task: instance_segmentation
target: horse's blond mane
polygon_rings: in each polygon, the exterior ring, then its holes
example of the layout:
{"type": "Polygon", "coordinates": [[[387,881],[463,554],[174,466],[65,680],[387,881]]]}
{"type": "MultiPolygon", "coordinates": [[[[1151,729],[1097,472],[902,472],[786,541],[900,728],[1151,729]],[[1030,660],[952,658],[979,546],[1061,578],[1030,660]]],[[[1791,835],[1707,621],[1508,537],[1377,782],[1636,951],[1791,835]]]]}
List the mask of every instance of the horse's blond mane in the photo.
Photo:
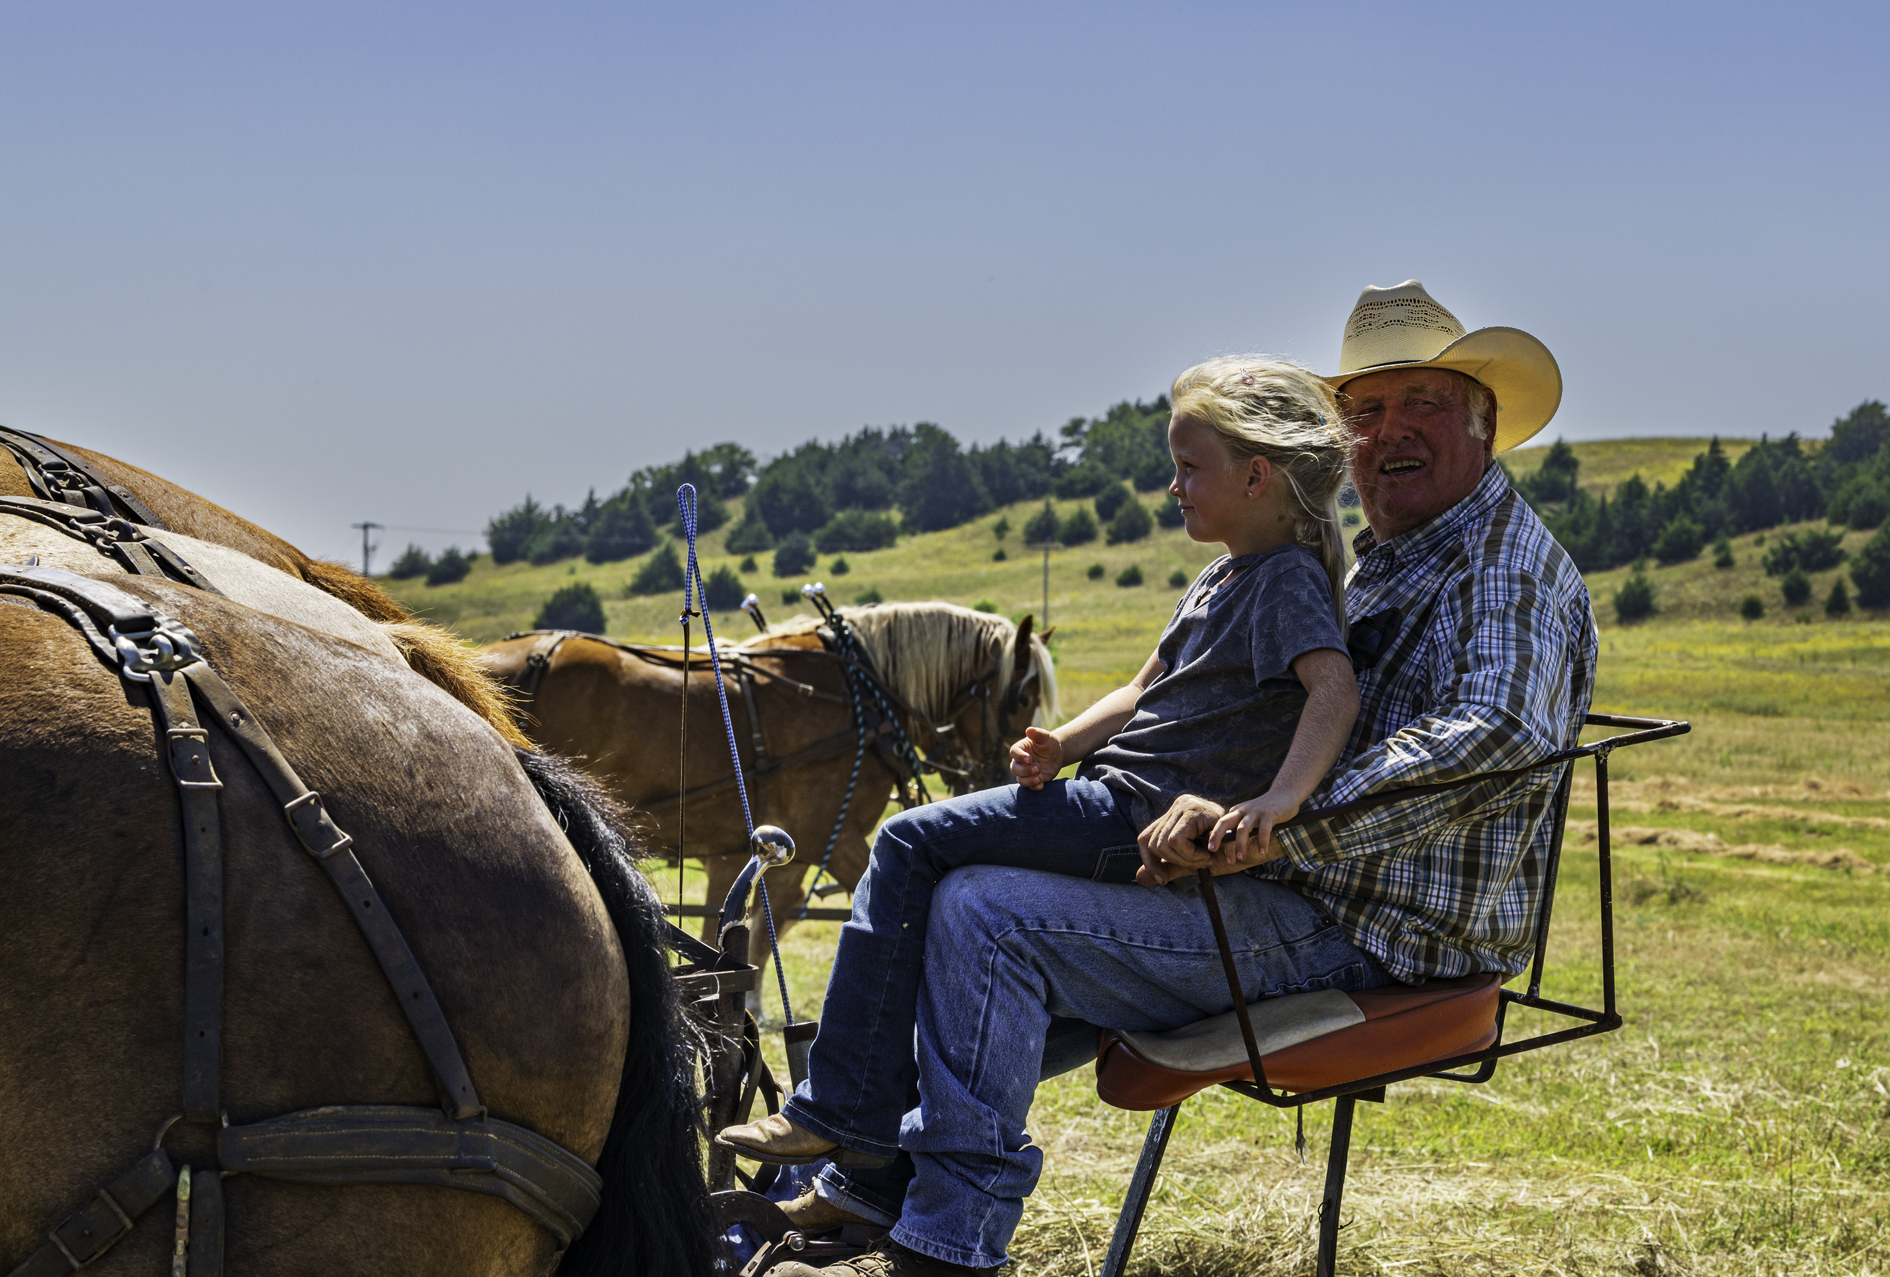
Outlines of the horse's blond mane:
{"type": "MultiPolygon", "coordinates": [[[[891,603],[842,611],[888,687],[904,701],[934,721],[944,720],[954,696],[996,664],[998,690],[1008,687],[1014,672],[1016,626],[1005,617],[946,603],[891,603]]],[[[1031,665],[1040,683],[1040,723],[1055,723],[1058,711],[1054,663],[1035,633],[1030,637],[1031,665]]],[[[767,647],[774,639],[809,634],[822,624],[820,618],[802,615],[772,626],[767,633],[741,644],[745,648],[767,647]]]]}

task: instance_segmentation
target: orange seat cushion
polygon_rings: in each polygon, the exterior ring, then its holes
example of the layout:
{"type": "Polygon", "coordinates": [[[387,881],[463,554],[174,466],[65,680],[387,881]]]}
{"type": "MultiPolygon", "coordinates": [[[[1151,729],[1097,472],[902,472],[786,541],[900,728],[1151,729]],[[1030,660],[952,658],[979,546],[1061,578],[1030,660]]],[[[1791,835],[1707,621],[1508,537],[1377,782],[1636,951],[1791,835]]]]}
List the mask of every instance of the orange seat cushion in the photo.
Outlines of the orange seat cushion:
{"type": "MultiPolygon", "coordinates": [[[[1476,1051],[1496,1042],[1496,1018],[1503,975],[1483,973],[1451,980],[1429,980],[1419,985],[1394,985],[1346,994],[1365,1020],[1262,1056],[1268,1082],[1276,1088],[1301,1093],[1476,1051]]],[[[1205,1088],[1232,1080],[1253,1080],[1249,1062],[1205,1071],[1191,1071],[1159,1065],[1139,1054],[1133,1043],[1112,1029],[1103,1033],[1096,1065],[1098,1095],[1107,1103],[1123,1109],[1146,1111],[1169,1107],[1205,1088]]]]}

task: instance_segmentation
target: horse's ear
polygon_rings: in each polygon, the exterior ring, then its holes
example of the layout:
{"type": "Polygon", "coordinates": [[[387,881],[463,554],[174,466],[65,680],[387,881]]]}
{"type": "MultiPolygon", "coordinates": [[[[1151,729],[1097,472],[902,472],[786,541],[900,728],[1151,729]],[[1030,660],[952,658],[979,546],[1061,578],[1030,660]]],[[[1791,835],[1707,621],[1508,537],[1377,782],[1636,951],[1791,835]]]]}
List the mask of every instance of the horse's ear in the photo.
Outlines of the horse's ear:
{"type": "Polygon", "coordinates": [[[1037,637],[1039,642],[1047,644],[1057,627],[1053,624],[1042,631],[1037,637]]]}
{"type": "Polygon", "coordinates": [[[1031,652],[1030,642],[1034,620],[1034,614],[1027,614],[1017,627],[1014,656],[1014,674],[1013,681],[1018,681],[1029,671],[1031,652]]]}

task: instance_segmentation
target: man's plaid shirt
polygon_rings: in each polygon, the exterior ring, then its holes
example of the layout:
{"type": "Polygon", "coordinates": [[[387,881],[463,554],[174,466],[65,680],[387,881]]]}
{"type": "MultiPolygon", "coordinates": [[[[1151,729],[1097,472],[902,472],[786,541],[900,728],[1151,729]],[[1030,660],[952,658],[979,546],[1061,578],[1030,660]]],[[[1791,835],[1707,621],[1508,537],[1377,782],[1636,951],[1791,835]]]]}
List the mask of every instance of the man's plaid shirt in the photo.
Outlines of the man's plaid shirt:
{"type": "MultiPolygon", "coordinates": [[[[1426,525],[1376,546],[1369,528],[1354,542],[1359,557],[1348,579],[1347,613],[1357,619],[1395,605],[1404,611],[1403,629],[1360,682],[1361,711],[1339,763],[1305,806],[1325,808],[1378,792],[1527,764],[1577,743],[1591,696],[1598,644],[1589,595],[1574,563],[1511,486],[1501,466],[1491,465],[1472,494],[1426,525]]],[[[1326,908],[1353,940],[1404,982],[1484,971],[1521,972],[1528,963],[1552,830],[1549,807],[1562,769],[1550,767],[1519,779],[1406,801],[1274,835],[1286,856],[1251,872],[1291,884],[1326,908]]]]}

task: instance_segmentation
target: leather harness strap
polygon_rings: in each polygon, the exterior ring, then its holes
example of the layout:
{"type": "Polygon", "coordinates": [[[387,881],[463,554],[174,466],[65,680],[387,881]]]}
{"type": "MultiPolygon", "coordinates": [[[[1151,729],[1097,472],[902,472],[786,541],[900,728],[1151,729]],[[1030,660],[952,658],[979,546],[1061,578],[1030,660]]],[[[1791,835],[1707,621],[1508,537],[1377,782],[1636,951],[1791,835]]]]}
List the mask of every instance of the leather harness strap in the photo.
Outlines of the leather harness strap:
{"type": "Polygon", "coordinates": [[[475,1122],[455,1122],[437,1109],[395,1105],[353,1105],[316,1108],[218,1132],[218,1156],[225,1173],[245,1172],[311,1183],[427,1183],[502,1197],[549,1229],[563,1248],[576,1238],[598,1208],[600,1182],[590,1168],[553,1142],[522,1127],[487,1117],[475,1122]]]}
{"type": "MultiPolygon", "coordinates": [[[[102,580],[48,567],[0,564],[0,592],[23,596],[75,626],[104,662],[131,685],[148,685],[183,812],[186,886],[186,959],[182,1121],[219,1125],[217,1145],[222,1174],[242,1172],[321,1183],[430,1183],[501,1197],[547,1228],[563,1249],[586,1227],[601,1202],[601,1180],[586,1162],[543,1136],[486,1115],[439,1003],[398,927],[352,850],[353,840],[329,819],[319,796],[302,782],[260,723],[202,656],[194,633],[157,609],[102,580]],[[205,720],[213,720],[239,747],[274,794],[298,839],[340,891],[389,982],[443,1090],[443,1111],[394,1105],[332,1106],[230,1127],[219,1103],[221,1005],[223,980],[222,842],[217,795],[223,787],[211,764],[205,720]]],[[[53,1231],[46,1244],[8,1277],[48,1277],[80,1268],[121,1238],[178,1178],[160,1144],[168,1121],[153,1151],[53,1231]]],[[[179,1243],[188,1239],[190,1277],[219,1277],[222,1257],[222,1179],[209,1171],[196,1179],[179,1243]]]]}
{"type": "Polygon", "coordinates": [[[166,577],[219,595],[223,594],[198,570],[168,546],[149,537],[140,526],[120,516],[99,512],[84,505],[0,494],[0,514],[9,514],[39,522],[92,545],[103,555],[113,559],[133,574],[166,577]]]}
{"type": "Polygon", "coordinates": [[[753,820],[757,823],[767,823],[767,774],[776,769],[768,756],[761,722],[756,702],[753,677],[746,664],[741,664],[735,669],[745,710],[749,721],[753,762],[749,770],[753,781],[753,820]]]}
{"type": "Polygon", "coordinates": [[[540,631],[538,640],[528,654],[517,680],[514,685],[521,695],[521,703],[518,707],[516,717],[521,729],[529,729],[531,716],[530,709],[535,703],[540,685],[559,647],[570,638],[582,636],[580,632],[569,630],[540,631]]]}
{"type": "Polygon", "coordinates": [[[373,951],[446,1096],[446,1109],[456,1119],[469,1118],[481,1110],[480,1101],[438,1001],[399,929],[353,851],[352,840],[328,817],[320,797],[301,781],[260,724],[210,666],[200,660],[183,668],[182,676],[215,712],[214,719],[235,741],[275,795],[297,837],[335,885],[373,951]]]}
{"type": "MultiPolygon", "coordinates": [[[[648,645],[619,642],[602,635],[575,631],[541,630],[512,632],[503,642],[532,637],[541,639],[526,659],[528,668],[536,654],[547,653],[535,677],[527,668],[511,684],[524,692],[528,688],[533,695],[550,661],[549,654],[568,639],[576,638],[608,647],[654,665],[679,670],[683,664],[681,647],[676,645],[648,645]]],[[[721,657],[725,669],[742,667],[753,677],[787,685],[803,697],[826,700],[838,704],[848,704],[846,698],[789,677],[760,664],[753,658],[757,655],[771,659],[801,658],[836,661],[844,660],[830,651],[801,648],[765,648],[749,650],[730,646],[723,643],[721,657]]],[[[692,670],[709,670],[707,666],[691,665],[692,670]]]]}
{"type": "Polygon", "coordinates": [[[49,1232],[47,1242],[24,1262],[12,1270],[8,1277],[60,1277],[87,1265],[132,1231],[134,1221],[172,1190],[178,1176],[167,1154],[159,1147],[96,1192],[91,1200],[49,1232]]]}
{"type": "Polygon", "coordinates": [[[184,1010],[183,1114],[187,1121],[212,1124],[222,1117],[219,1098],[221,1013],[223,986],[223,860],[218,793],[223,788],[212,767],[206,729],[199,723],[188,685],[174,674],[152,677],[149,685],[168,750],[170,770],[179,793],[185,845],[186,904],[184,1010]]]}
{"type": "Polygon", "coordinates": [[[126,487],[111,483],[88,464],[41,437],[26,432],[0,427],[0,446],[4,446],[20,461],[32,486],[44,499],[89,507],[108,517],[121,515],[142,524],[162,530],[171,529],[126,487]]]}
{"type": "MultiPolygon", "coordinates": [[[[752,784],[757,782],[758,777],[806,762],[823,760],[840,754],[857,736],[852,728],[844,732],[828,736],[782,757],[765,759],[753,767],[744,769],[744,778],[752,784]]],[[[656,812],[671,806],[732,788],[736,778],[732,775],[695,787],[680,794],[636,804],[638,809],[647,812],[656,812]]]]}

